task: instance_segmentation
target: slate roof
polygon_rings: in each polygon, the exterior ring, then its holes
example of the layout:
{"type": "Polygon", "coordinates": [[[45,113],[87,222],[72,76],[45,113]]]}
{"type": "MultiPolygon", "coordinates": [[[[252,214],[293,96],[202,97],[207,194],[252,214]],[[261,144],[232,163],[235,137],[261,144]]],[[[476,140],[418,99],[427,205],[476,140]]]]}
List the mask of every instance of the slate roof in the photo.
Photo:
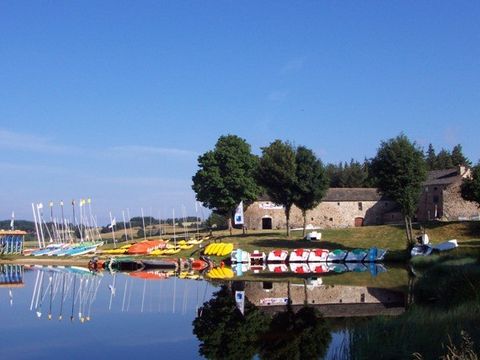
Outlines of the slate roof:
{"type": "Polygon", "coordinates": [[[458,168],[452,168],[448,169],[429,171],[427,174],[427,179],[423,185],[449,185],[454,183],[458,181],[462,181],[463,177],[460,174],[458,168]]]}
{"type": "MultiPolygon", "coordinates": [[[[377,188],[329,188],[325,196],[322,200],[322,202],[334,202],[357,201],[370,201],[389,200],[388,198],[378,193],[377,188]]],[[[270,201],[272,200],[265,194],[259,197],[257,201],[270,201]]]]}
{"type": "Polygon", "coordinates": [[[354,201],[371,201],[388,200],[378,192],[377,188],[329,188],[325,196],[322,200],[323,203],[327,201],[331,202],[354,201]]]}

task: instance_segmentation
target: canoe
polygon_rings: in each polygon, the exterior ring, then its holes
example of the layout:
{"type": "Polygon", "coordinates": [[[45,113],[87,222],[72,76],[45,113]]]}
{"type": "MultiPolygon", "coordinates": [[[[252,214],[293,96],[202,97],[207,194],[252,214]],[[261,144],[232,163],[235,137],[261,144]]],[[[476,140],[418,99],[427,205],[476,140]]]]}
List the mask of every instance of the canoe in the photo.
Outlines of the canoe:
{"type": "Polygon", "coordinates": [[[312,249],[310,252],[308,259],[308,262],[326,262],[328,257],[329,251],[330,250],[324,249],[312,249]]]}
{"type": "Polygon", "coordinates": [[[140,242],[134,244],[128,248],[127,253],[132,255],[137,254],[148,254],[152,251],[161,248],[159,249],[165,248],[166,244],[167,243],[163,240],[149,240],[140,242]]]}
{"type": "Polygon", "coordinates": [[[192,260],[190,265],[192,270],[199,271],[201,271],[205,269],[209,266],[209,263],[206,261],[200,259],[192,260]]]}
{"type": "Polygon", "coordinates": [[[309,249],[296,249],[291,252],[290,253],[289,258],[289,262],[307,262],[309,257],[310,251],[309,249]]]}
{"type": "Polygon", "coordinates": [[[368,252],[364,249],[353,249],[355,250],[348,251],[348,253],[344,261],[347,262],[362,262],[366,257],[368,252]]]}
{"type": "Polygon", "coordinates": [[[368,253],[365,259],[363,260],[366,262],[371,262],[382,261],[384,258],[387,252],[387,250],[385,249],[381,249],[374,247],[373,247],[368,250],[368,253]]]}
{"type": "Polygon", "coordinates": [[[220,255],[220,256],[224,256],[228,255],[232,252],[234,247],[232,243],[227,243],[223,249],[220,255]]]}
{"type": "Polygon", "coordinates": [[[267,257],[267,262],[285,262],[289,254],[287,250],[286,250],[277,249],[270,252],[269,253],[267,257]]]}
{"type": "Polygon", "coordinates": [[[337,261],[343,261],[347,255],[347,251],[346,250],[336,249],[337,250],[330,251],[328,255],[327,260],[328,262],[337,261]]]}

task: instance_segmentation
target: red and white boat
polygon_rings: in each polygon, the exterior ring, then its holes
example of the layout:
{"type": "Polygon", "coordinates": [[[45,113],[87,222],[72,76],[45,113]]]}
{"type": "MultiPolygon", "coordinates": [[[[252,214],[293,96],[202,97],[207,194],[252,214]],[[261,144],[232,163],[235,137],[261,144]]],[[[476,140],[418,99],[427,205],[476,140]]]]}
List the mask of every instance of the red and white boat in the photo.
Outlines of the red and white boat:
{"type": "Polygon", "coordinates": [[[308,261],[309,262],[326,262],[329,254],[329,250],[325,249],[312,249],[309,254],[308,261]]]}
{"type": "Polygon", "coordinates": [[[267,257],[267,262],[285,262],[289,254],[287,250],[277,249],[270,252],[267,257]]]}
{"type": "Polygon", "coordinates": [[[295,250],[291,252],[290,251],[289,262],[307,262],[309,257],[310,251],[309,249],[295,249],[295,250]]]}
{"type": "Polygon", "coordinates": [[[266,254],[263,252],[258,251],[260,250],[255,250],[251,253],[250,254],[250,260],[252,264],[261,264],[265,263],[266,258],[266,254]]]}

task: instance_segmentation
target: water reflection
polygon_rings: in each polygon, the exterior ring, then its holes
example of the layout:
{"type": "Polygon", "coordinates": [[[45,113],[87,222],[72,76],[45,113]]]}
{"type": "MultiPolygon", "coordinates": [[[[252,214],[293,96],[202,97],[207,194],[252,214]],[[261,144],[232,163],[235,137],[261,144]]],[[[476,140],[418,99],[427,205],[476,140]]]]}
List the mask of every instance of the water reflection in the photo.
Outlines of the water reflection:
{"type": "MultiPolygon", "coordinates": [[[[150,354],[154,351],[163,355],[184,358],[274,358],[317,358],[324,353],[327,358],[339,358],[334,353],[345,346],[345,327],[334,328],[330,319],[349,316],[391,315],[403,311],[401,301],[404,295],[381,288],[389,275],[398,275],[396,270],[373,277],[367,272],[347,272],[336,275],[329,274],[321,278],[306,274],[299,277],[287,272],[288,279],[273,281],[267,277],[261,281],[245,281],[230,279],[212,278],[209,270],[202,272],[154,269],[143,271],[93,272],[81,267],[61,267],[2,265],[0,281],[0,316],[3,320],[0,326],[0,338],[13,338],[8,348],[2,348],[2,357],[22,358],[21,351],[25,344],[21,336],[11,336],[19,331],[42,335],[29,338],[28,346],[35,354],[35,358],[55,358],[59,350],[63,358],[83,358],[81,350],[87,347],[95,352],[107,351],[117,358],[150,354]],[[245,294],[244,314],[236,310],[235,291],[245,294]],[[332,279],[349,282],[356,278],[357,285],[331,284],[332,279]],[[4,290],[10,291],[8,302],[2,302],[4,290]]],[[[229,271],[217,270],[216,274],[225,274],[229,271]]]]}

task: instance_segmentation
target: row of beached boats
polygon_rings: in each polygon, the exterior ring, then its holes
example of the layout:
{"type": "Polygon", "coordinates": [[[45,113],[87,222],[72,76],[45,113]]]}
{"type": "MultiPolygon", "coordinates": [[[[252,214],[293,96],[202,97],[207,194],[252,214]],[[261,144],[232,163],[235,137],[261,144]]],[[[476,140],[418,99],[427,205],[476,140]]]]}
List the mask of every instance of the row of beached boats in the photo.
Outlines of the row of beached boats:
{"type": "Polygon", "coordinates": [[[95,253],[99,247],[103,245],[103,242],[81,242],[72,244],[54,243],[50,244],[43,248],[35,250],[29,250],[25,249],[23,254],[27,256],[56,256],[60,257],[67,256],[77,256],[95,253]]]}
{"type": "Polygon", "coordinates": [[[275,263],[313,263],[336,262],[378,262],[383,260],[387,252],[387,250],[374,247],[369,249],[360,249],[348,250],[338,249],[334,250],[322,249],[305,249],[301,248],[290,251],[283,249],[272,250],[267,254],[256,250],[250,253],[241,249],[236,249],[231,252],[231,260],[232,264],[239,263],[264,264],[275,263]]]}

